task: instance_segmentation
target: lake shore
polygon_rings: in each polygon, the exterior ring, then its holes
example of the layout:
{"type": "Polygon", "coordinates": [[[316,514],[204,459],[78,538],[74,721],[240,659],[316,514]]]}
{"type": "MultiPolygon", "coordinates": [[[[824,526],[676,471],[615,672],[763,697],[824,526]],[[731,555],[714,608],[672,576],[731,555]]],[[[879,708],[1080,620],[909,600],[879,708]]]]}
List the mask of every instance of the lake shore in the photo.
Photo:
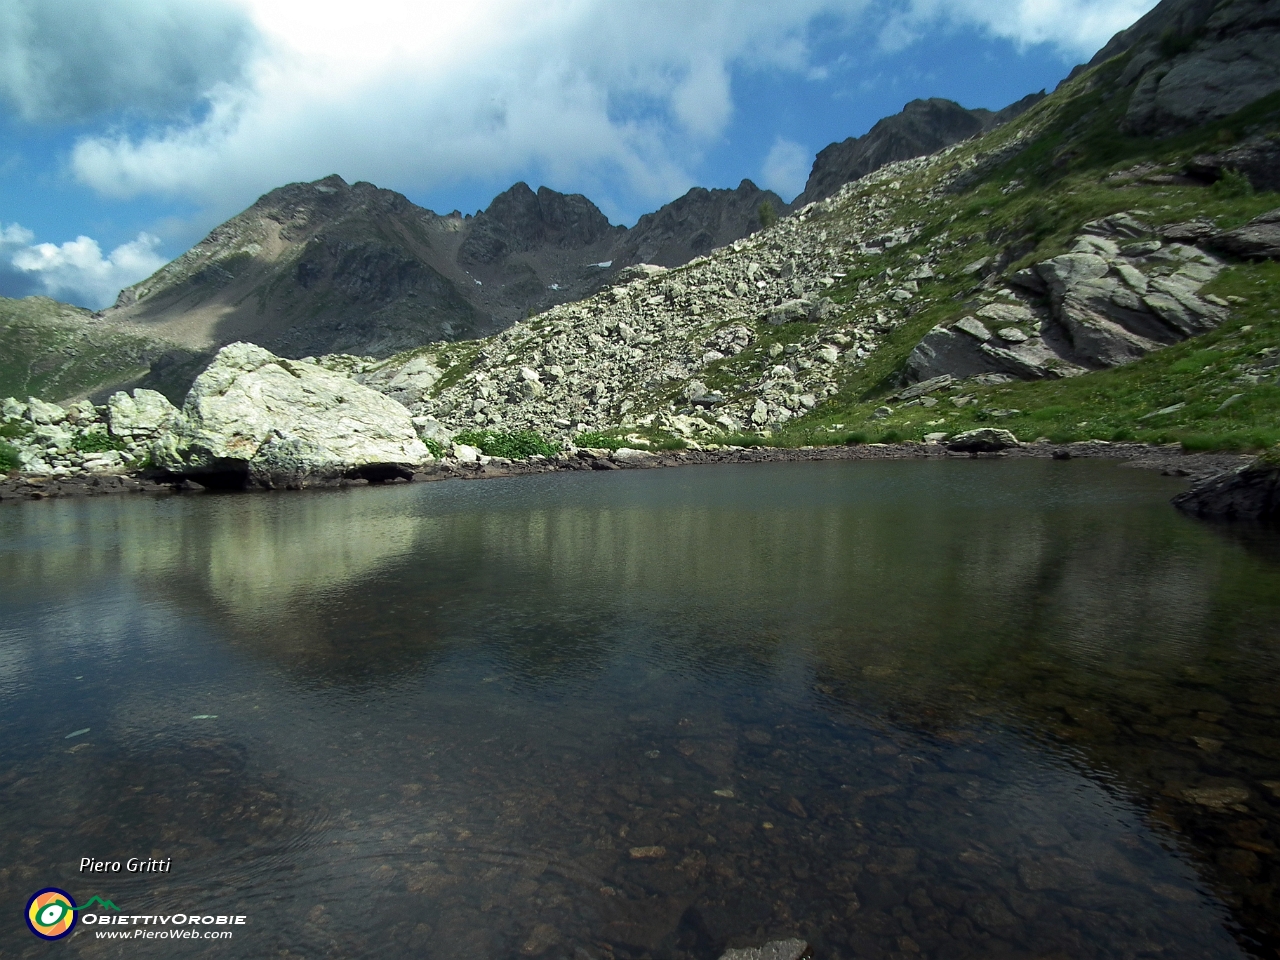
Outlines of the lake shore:
{"type": "MultiPolygon", "coordinates": [[[[1029,443],[995,453],[963,453],[949,450],[944,444],[915,443],[793,448],[764,447],[666,451],[651,453],[634,451],[616,452],[580,449],[553,459],[533,458],[519,462],[487,457],[471,463],[445,459],[429,464],[413,475],[413,482],[492,479],[566,471],[648,469],[731,463],[768,463],[820,461],[986,459],[1107,459],[1135,468],[1156,470],[1169,475],[1198,479],[1235,468],[1254,459],[1248,455],[1221,452],[1189,453],[1177,445],[1157,446],[1134,443],[1087,441],[1069,444],[1029,443]]],[[[204,492],[204,487],[194,482],[141,473],[95,474],[72,477],[10,476],[0,481],[0,503],[127,494],[163,496],[204,492]]],[[[311,484],[309,488],[367,486],[368,480],[343,480],[311,484]]],[[[243,492],[267,492],[260,487],[243,492]]]]}

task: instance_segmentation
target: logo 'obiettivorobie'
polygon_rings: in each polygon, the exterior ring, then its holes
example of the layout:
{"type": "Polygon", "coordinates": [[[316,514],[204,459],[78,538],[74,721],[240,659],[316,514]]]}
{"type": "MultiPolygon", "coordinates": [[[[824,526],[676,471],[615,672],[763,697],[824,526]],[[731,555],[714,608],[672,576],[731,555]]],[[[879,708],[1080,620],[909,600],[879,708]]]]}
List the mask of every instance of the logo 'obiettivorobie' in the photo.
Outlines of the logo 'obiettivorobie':
{"type": "Polygon", "coordinates": [[[26,918],[28,927],[36,936],[46,940],[57,940],[68,936],[75,926],[78,912],[87,910],[97,904],[103,909],[119,912],[119,908],[111,901],[95,896],[82,905],[77,905],[71,895],[58,888],[45,888],[32,895],[27,905],[26,918]]]}
{"type": "Polygon", "coordinates": [[[33,894],[28,903],[26,913],[26,920],[29,927],[36,936],[45,940],[57,940],[67,936],[72,932],[76,922],[76,903],[69,894],[59,888],[45,888],[33,894]]]}

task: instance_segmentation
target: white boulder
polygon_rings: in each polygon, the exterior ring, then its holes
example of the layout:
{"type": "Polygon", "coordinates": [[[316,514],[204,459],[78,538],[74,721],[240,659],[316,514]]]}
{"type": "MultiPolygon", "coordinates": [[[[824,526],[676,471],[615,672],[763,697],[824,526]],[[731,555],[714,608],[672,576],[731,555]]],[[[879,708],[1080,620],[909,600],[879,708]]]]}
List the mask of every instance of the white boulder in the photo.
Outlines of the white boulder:
{"type": "Polygon", "coordinates": [[[253,481],[267,487],[296,487],[347,476],[375,480],[412,476],[413,468],[431,459],[404,406],[340,373],[310,363],[280,358],[253,344],[237,343],[222,348],[208,368],[198,377],[186,399],[179,423],[151,447],[156,465],[211,486],[241,486],[253,481]]]}

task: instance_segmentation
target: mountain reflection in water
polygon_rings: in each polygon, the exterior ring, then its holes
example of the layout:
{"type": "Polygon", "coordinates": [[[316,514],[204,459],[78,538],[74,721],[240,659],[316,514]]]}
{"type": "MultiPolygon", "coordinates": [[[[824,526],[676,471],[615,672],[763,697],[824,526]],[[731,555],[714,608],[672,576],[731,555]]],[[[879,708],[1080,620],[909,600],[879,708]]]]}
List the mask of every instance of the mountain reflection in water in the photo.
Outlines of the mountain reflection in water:
{"type": "MultiPolygon", "coordinates": [[[[43,885],[108,896],[132,914],[193,905],[251,917],[218,956],[307,955],[438,957],[707,957],[776,935],[803,935],[821,956],[1275,956],[1280,802],[1280,569],[1271,533],[1236,534],[1185,520],[1166,505],[1178,482],[1101,463],[960,461],[723,467],[277,495],[21,504],[0,510],[0,788],[5,901],[20,905],[43,885]],[[171,875],[83,879],[75,871],[80,857],[112,858],[173,856],[171,875]]],[[[10,910],[0,955],[44,955],[10,910]]],[[[73,940],[88,957],[108,952],[82,926],[73,940]]],[[[141,942],[131,952],[157,956],[173,945],[141,942]]]]}

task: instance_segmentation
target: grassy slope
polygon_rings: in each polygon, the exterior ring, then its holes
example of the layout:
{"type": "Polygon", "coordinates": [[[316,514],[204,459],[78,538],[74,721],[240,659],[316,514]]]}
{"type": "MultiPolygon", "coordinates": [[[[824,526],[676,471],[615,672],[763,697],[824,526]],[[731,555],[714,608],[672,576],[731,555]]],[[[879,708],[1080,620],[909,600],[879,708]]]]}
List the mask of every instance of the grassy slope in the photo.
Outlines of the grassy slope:
{"type": "Polygon", "coordinates": [[[1280,194],[1234,195],[1220,187],[1138,185],[1105,180],[1108,174],[1152,162],[1176,170],[1195,153],[1218,150],[1258,130],[1280,131],[1280,96],[1270,97],[1225,120],[1180,137],[1161,141],[1123,137],[1116,132],[1126,97],[1105,98],[1108,80],[1123,67],[1123,57],[1078,81],[998,136],[1011,137],[1022,123],[1049,122],[1033,144],[968,190],[931,209],[902,209],[899,220],[922,219],[927,224],[923,237],[848,275],[845,289],[888,266],[909,267],[911,256],[944,231],[961,242],[940,271],[947,277],[924,290],[930,302],[843,384],[842,394],[788,425],[770,442],[792,446],[840,439],[919,439],[929,432],[955,432],[996,423],[1027,439],[1046,436],[1059,441],[1095,438],[1184,443],[1187,447],[1236,449],[1269,446],[1280,440],[1280,386],[1273,370],[1256,384],[1240,378],[1263,367],[1280,346],[1280,264],[1234,262],[1204,292],[1234,298],[1231,319],[1216,331],[1159,352],[1129,366],[1066,380],[971,388],[963,393],[973,402],[958,409],[946,397],[935,408],[910,407],[878,421],[871,415],[896,388],[897,376],[910,350],[933,325],[956,319],[977,289],[963,266],[1015,243],[1025,252],[1006,272],[1062,252],[1083,223],[1121,210],[1140,210],[1153,226],[1206,216],[1228,229],[1280,204],[1280,194]],[[1187,406],[1168,414],[1143,419],[1145,415],[1181,402],[1187,406]],[[1027,186],[1006,194],[1001,189],[1016,178],[1027,186]],[[1222,402],[1237,394],[1244,395],[1223,410],[1222,402]]]}
{"type": "Polygon", "coordinates": [[[90,321],[90,312],[38,296],[17,300],[0,298],[0,396],[35,396],[50,400],[66,400],[86,395],[100,386],[132,380],[147,371],[150,360],[165,348],[153,341],[104,328],[90,321]]]}

